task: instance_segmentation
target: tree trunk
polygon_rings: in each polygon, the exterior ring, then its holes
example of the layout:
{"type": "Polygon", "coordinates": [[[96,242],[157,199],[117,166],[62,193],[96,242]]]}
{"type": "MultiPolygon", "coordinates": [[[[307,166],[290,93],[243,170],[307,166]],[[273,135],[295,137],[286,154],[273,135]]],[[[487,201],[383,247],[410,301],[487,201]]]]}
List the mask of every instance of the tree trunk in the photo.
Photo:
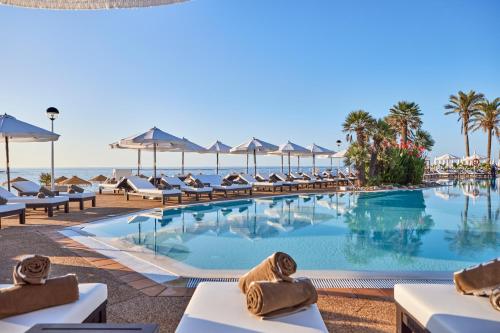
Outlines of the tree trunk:
{"type": "Polygon", "coordinates": [[[468,117],[465,117],[463,121],[463,128],[465,143],[465,151],[466,157],[469,157],[470,155],[469,143],[468,130],[468,117]]]}
{"type": "Polygon", "coordinates": [[[374,148],[371,152],[369,170],[369,176],[370,178],[374,178],[376,176],[377,172],[377,154],[375,149],[374,148]]]}
{"type": "MultiPolygon", "coordinates": [[[[356,163],[356,167],[358,172],[358,178],[360,185],[361,186],[362,186],[366,183],[365,166],[365,161],[358,161],[358,163],[356,163]]],[[[364,148],[364,133],[361,132],[363,131],[358,131],[356,134],[357,141],[358,145],[360,148],[364,148]]]]}
{"type": "Polygon", "coordinates": [[[404,145],[408,144],[407,143],[408,137],[408,129],[406,125],[405,124],[402,128],[401,136],[401,140],[404,145]]]}
{"type": "Polygon", "coordinates": [[[491,159],[491,145],[492,131],[490,127],[487,132],[488,134],[487,149],[487,153],[488,163],[490,163],[491,159]]]}

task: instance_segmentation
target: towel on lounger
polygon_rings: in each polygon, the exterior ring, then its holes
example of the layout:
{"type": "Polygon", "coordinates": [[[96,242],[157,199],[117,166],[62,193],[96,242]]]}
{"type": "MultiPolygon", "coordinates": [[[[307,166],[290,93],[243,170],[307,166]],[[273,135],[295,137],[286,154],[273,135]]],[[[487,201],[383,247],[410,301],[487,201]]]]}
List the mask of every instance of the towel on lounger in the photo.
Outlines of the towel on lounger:
{"type": "Polygon", "coordinates": [[[84,189],[76,185],[71,185],[71,188],[74,192],[79,193],[83,193],[84,191],[84,189]]]}
{"type": "Polygon", "coordinates": [[[46,283],[42,285],[15,285],[8,288],[0,289],[0,319],[41,309],[73,302],[78,300],[79,296],[78,284],[76,275],[71,274],[64,276],[58,277],[46,280],[46,283]]]}
{"type": "Polygon", "coordinates": [[[496,287],[491,293],[490,298],[490,302],[494,309],[498,311],[500,311],[500,287],[496,287]]]}
{"type": "Polygon", "coordinates": [[[47,188],[43,186],[42,186],[39,191],[39,193],[43,193],[46,196],[50,197],[54,197],[55,195],[56,194],[47,188]]]}
{"type": "Polygon", "coordinates": [[[497,259],[471,267],[462,270],[454,273],[454,281],[457,291],[463,294],[472,294],[476,296],[490,295],[493,289],[500,286],[500,261],[497,259]]]}
{"type": "Polygon", "coordinates": [[[7,204],[8,200],[2,196],[0,196],[0,205],[4,205],[7,204]]]}
{"type": "Polygon", "coordinates": [[[292,282],[278,282],[256,281],[250,284],[246,295],[247,309],[253,314],[266,318],[284,315],[300,311],[305,307],[317,302],[318,296],[315,288],[310,280],[306,278],[297,279],[292,282]]]}
{"type": "Polygon", "coordinates": [[[239,287],[243,293],[246,293],[249,285],[254,281],[294,281],[289,276],[295,273],[297,266],[295,261],[288,254],[281,252],[276,252],[267,258],[244,275],[239,280],[239,287]]]}
{"type": "Polygon", "coordinates": [[[50,260],[47,256],[33,255],[27,255],[22,258],[16,265],[13,272],[13,280],[15,285],[33,284],[37,285],[45,283],[48,277],[50,269],[50,260]]]}

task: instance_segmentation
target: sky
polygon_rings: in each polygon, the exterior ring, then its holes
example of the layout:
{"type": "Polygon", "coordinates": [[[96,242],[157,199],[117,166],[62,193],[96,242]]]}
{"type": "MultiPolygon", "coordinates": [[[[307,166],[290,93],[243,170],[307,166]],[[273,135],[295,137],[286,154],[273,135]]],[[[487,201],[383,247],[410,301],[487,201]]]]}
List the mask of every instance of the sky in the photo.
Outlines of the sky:
{"type": "MultiPolygon", "coordinates": [[[[110,149],[108,144],[122,138],[143,132],[154,126],[207,147],[217,139],[233,147],[254,136],[277,145],[289,140],[305,146],[314,143],[336,150],[335,140],[341,139],[346,147],[341,125],[349,111],[363,109],[378,117],[384,117],[391,106],[401,100],[417,101],[423,113],[424,129],[429,130],[436,142],[432,157],[447,152],[462,156],[464,152],[463,138],[455,116],[444,116],[444,107],[450,94],[472,89],[483,93],[490,99],[500,96],[500,2],[493,0],[360,1],[230,0],[195,0],[175,5],[138,9],[95,11],[48,11],[0,6],[0,112],[49,129],[50,123],[45,114],[46,107],[55,106],[62,112],[54,125],[61,138],[56,144],[56,163],[57,167],[114,166],[133,166],[136,160],[136,152],[110,149]]],[[[11,164],[15,167],[44,167],[50,165],[50,143],[18,143],[11,147],[11,164]]],[[[188,154],[186,164],[192,166],[205,166],[214,164],[215,156],[188,154]]],[[[486,154],[486,138],[483,132],[471,134],[471,148],[481,154],[486,154]]],[[[164,153],[157,160],[162,167],[174,167],[180,164],[180,154],[164,153]]],[[[225,156],[220,159],[223,166],[244,165],[244,156],[225,156]]],[[[278,157],[259,157],[260,165],[279,165],[278,157]]],[[[144,154],[143,164],[152,163],[151,154],[144,154]]],[[[498,156],[498,144],[494,141],[493,156],[498,156]]],[[[0,163],[6,162],[1,152],[0,163]]]]}

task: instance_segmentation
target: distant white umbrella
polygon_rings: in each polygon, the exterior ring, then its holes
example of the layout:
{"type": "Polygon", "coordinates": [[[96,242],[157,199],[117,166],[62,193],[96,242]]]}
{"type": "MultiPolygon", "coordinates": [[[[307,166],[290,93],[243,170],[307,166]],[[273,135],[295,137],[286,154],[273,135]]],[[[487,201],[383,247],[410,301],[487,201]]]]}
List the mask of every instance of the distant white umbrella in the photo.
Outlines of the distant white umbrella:
{"type": "Polygon", "coordinates": [[[281,162],[282,172],[284,171],[283,162],[283,157],[285,154],[288,158],[288,174],[292,173],[291,172],[291,159],[290,161],[291,156],[293,156],[308,155],[309,153],[308,149],[296,144],[289,141],[287,141],[287,143],[280,145],[276,151],[270,153],[270,154],[277,155],[281,155],[281,162]]]}
{"type": "MultiPolygon", "coordinates": [[[[258,139],[257,140],[255,137],[250,140],[232,148],[231,148],[230,152],[236,154],[249,154],[253,154],[254,166],[254,175],[258,174],[257,173],[257,169],[256,154],[266,154],[277,150],[278,146],[274,145],[258,139]]],[[[248,156],[247,158],[247,174],[248,172],[248,156]]]]}
{"type": "Polygon", "coordinates": [[[216,142],[207,148],[206,147],[206,152],[209,153],[215,153],[216,155],[216,174],[220,173],[219,172],[219,154],[226,154],[230,152],[231,147],[222,143],[223,142],[217,141],[216,142]]]}
{"type": "Polygon", "coordinates": [[[0,137],[4,138],[5,142],[6,156],[6,169],[8,189],[10,192],[10,176],[9,153],[9,142],[43,142],[58,141],[59,135],[44,129],[19,120],[12,116],[5,114],[0,116],[0,137]]]}
{"type": "Polygon", "coordinates": [[[187,1],[188,0],[77,0],[79,1],[71,0],[0,0],[0,4],[22,7],[47,9],[58,10],[88,10],[111,9],[124,8],[147,7],[166,5],[187,1]]]}
{"type": "Polygon", "coordinates": [[[310,155],[312,155],[313,161],[313,168],[312,172],[314,173],[316,168],[315,167],[315,157],[319,155],[332,155],[336,153],[334,151],[320,146],[313,143],[312,145],[307,147],[308,150],[310,155]]]}
{"type": "Polygon", "coordinates": [[[187,152],[206,153],[207,151],[205,148],[183,137],[182,139],[183,143],[182,147],[179,148],[175,147],[171,147],[173,148],[167,151],[177,152],[181,151],[181,173],[183,176],[184,172],[185,159],[184,156],[185,152],[187,152]]]}
{"type": "Polygon", "coordinates": [[[119,145],[124,146],[135,147],[139,145],[146,149],[153,149],[154,159],[153,167],[154,171],[153,175],[154,177],[154,181],[156,184],[156,154],[158,149],[164,150],[171,149],[178,149],[184,147],[185,141],[182,139],[170,134],[163,131],[155,127],[141,134],[132,136],[118,141],[119,145]]]}

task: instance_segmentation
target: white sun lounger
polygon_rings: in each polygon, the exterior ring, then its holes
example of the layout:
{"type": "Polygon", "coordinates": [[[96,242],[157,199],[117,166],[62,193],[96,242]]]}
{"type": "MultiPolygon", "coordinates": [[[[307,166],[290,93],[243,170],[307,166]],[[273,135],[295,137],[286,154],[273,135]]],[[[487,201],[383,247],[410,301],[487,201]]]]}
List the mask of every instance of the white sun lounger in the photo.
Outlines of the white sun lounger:
{"type": "Polygon", "coordinates": [[[19,224],[25,224],[25,213],[26,205],[22,203],[6,203],[8,204],[0,205],[0,229],[1,227],[1,218],[4,217],[12,216],[17,215],[19,216],[19,224]]]}
{"type": "Polygon", "coordinates": [[[307,188],[307,187],[312,186],[314,189],[317,183],[315,180],[307,179],[303,176],[293,172],[291,172],[290,175],[294,181],[295,181],[307,188]]]}
{"type": "Polygon", "coordinates": [[[20,203],[25,204],[26,208],[44,208],[49,216],[47,217],[52,217],[54,208],[58,209],[60,206],[64,206],[64,212],[67,213],[69,212],[69,200],[67,197],[59,196],[40,198],[35,197],[31,196],[27,196],[19,197],[8,191],[4,188],[0,186],[0,196],[4,197],[10,203],[20,203]]]}
{"type": "Polygon", "coordinates": [[[229,185],[222,185],[223,180],[222,176],[218,175],[197,175],[193,176],[190,176],[201,181],[205,185],[210,187],[216,192],[220,192],[224,193],[224,196],[227,197],[228,192],[234,192],[238,193],[242,192],[252,194],[252,186],[247,184],[237,184],[233,183],[229,185]]]}
{"type": "MultiPolygon", "coordinates": [[[[92,207],[95,207],[96,199],[96,195],[90,192],[76,193],[61,192],[58,194],[62,197],[67,197],[69,200],[69,202],[79,202],[79,209],[82,210],[84,209],[84,201],[91,201],[92,207]]],[[[21,181],[12,183],[12,187],[18,191],[20,196],[36,196],[40,190],[41,186],[31,181],[21,181]]]]}
{"type": "Polygon", "coordinates": [[[216,282],[204,282],[199,284],[191,299],[177,328],[176,333],[190,333],[195,332],[214,333],[237,332],[272,332],[301,333],[328,332],[316,305],[312,305],[303,311],[286,316],[268,320],[263,320],[249,313],[246,307],[245,295],[239,289],[236,283],[216,282]]]}
{"type": "MultiPolygon", "coordinates": [[[[64,324],[69,323],[106,323],[107,285],[99,283],[84,283],[79,285],[79,299],[75,302],[39,310],[23,314],[0,319],[0,332],[11,333],[23,333],[36,324],[51,323],[60,323],[64,324]]],[[[0,288],[10,287],[12,285],[0,284],[0,288]]]]}
{"type": "Polygon", "coordinates": [[[282,193],[283,189],[283,184],[281,181],[275,182],[263,181],[259,181],[252,176],[253,175],[245,174],[241,174],[237,177],[253,187],[254,189],[259,190],[259,189],[266,190],[266,189],[270,190],[274,192],[279,188],[282,193]]]}
{"type": "Polygon", "coordinates": [[[500,313],[491,306],[488,298],[468,295],[462,295],[457,292],[454,285],[421,285],[398,285],[394,286],[394,296],[396,304],[398,332],[411,332],[410,327],[419,332],[442,333],[467,333],[471,332],[484,333],[500,333],[500,313]]]}
{"type": "Polygon", "coordinates": [[[211,200],[212,198],[213,189],[209,186],[198,188],[188,185],[183,181],[179,178],[174,176],[163,176],[160,180],[166,183],[173,187],[177,187],[183,192],[187,195],[195,195],[196,200],[200,200],[199,199],[201,195],[207,195],[211,200]]]}
{"type": "Polygon", "coordinates": [[[107,183],[105,182],[101,184],[99,184],[99,194],[102,194],[103,190],[111,191],[114,193],[118,192],[123,189],[122,188],[122,184],[123,185],[122,181],[128,177],[130,177],[133,175],[131,169],[113,169],[112,174],[112,178],[117,182],[113,183],[107,183]]]}
{"type": "Polygon", "coordinates": [[[142,198],[149,197],[158,198],[158,197],[162,199],[162,203],[164,206],[169,197],[176,197],[179,203],[183,202],[182,201],[182,192],[177,189],[162,190],[158,189],[146,179],[136,176],[128,177],[126,181],[128,186],[132,189],[132,192],[128,190],[125,191],[125,196],[128,201],[130,195],[136,195],[144,197],[142,198]]]}
{"type": "Polygon", "coordinates": [[[302,172],[302,176],[307,179],[315,181],[317,185],[321,188],[323,184],[324,185],[327,186],[328,182],[328,181],[318,178],[318,177],[306,172],[302,172]]]}
{"type": "Polygon", "coordinates": [[[282,182],[284,187],[288,187],[290,192],[291,191],[293,190],[291,189],[295,187],[298,191],[299,187],[299,182],[298,182],[294,180],[289,180],[289,179],[284,173],[280,173],[279,172],[275,173],[272,173],[269,177],[274,176],[282,182]]]}

